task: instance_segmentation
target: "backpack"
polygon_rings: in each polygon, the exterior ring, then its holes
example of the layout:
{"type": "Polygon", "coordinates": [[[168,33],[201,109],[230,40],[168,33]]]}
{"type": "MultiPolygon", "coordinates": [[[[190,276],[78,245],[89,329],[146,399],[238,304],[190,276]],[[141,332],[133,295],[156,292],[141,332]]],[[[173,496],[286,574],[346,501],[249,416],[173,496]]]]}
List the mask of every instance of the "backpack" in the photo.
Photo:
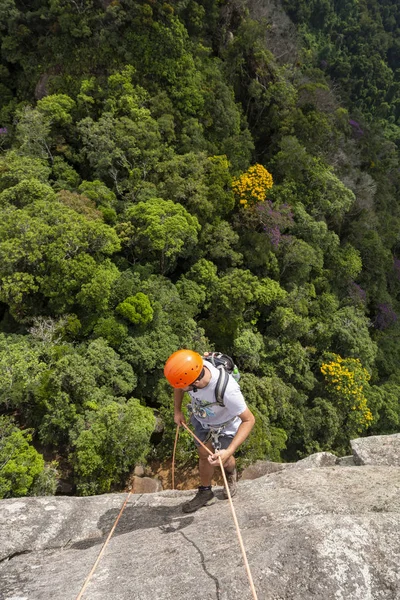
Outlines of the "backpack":
{"type": "Polygon", "coordinates": [[[218,352],[205,352],[203,355],[203,359],[209,362],[219,370],[219,376],[215,391],[215,401],[221,406],[225,406],[223,400],[225,392],[229,379],[230,374],[237,382],[240,380],[240,374],[238,368],[231,357],[225,354],[218,352]]]}

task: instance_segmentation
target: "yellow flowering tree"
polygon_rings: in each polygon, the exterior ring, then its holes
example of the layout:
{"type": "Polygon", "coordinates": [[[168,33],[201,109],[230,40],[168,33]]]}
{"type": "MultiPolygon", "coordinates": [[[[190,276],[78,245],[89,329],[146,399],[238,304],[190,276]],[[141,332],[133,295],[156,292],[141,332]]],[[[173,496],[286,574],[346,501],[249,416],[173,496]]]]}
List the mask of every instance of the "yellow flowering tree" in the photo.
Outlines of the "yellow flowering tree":
{"type": "Polygon", "coordinates": [[[363,433],[371,424],[373,419],[371,411],[367,405],[367,400],[364,391],[369,382],[370,376],[366,369],[363,367],[359,359],[351,358],[343,358],[336,354],[329,354],[329,361],[323,363],[321,367],[321,372],[324,376],[326,388],[343,420],[343,431],[349,439],[363,433]]]}
{"type": "Polygon", "coordinates": [[[238,178],[234,178],[232,182],[232,189],[240,204],[246,208],[261,202],[265,201],[267,191],[273,187],[273,179],[269,171],[259,164],[255,164],[249,168],[246,172],[241,174],[238,178]]]}

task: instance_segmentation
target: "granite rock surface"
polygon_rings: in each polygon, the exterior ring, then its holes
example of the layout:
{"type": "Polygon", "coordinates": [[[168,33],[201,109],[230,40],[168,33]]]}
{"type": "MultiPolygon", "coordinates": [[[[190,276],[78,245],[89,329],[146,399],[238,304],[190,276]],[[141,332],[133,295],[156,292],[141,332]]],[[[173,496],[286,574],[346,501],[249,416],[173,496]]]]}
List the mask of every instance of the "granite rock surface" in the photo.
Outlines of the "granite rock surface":
{"type": "MultiPolygon", "coordinates": [[[[241,481],[234,504],[255,586],[259,600],[400,600],[400,467],[383,465],[350,466],[344,467],[336,465],[313,468],[285,469],[250,481],[241,481]]],[[[221,490],[217,490],[217,502],[190,515],[182,513],[181,505],[193,492],[164,491],[159,493],[130,495],[125,509],[83,596],[84,600],[251,600],[252,596],[228,501],[222,499],[221,490]]],[[[67,497],[51,497],[4,500],[0,502],[0,599],[7,600],[76,600],[127,495],[110,494],[87,498],[67,497]]]]}

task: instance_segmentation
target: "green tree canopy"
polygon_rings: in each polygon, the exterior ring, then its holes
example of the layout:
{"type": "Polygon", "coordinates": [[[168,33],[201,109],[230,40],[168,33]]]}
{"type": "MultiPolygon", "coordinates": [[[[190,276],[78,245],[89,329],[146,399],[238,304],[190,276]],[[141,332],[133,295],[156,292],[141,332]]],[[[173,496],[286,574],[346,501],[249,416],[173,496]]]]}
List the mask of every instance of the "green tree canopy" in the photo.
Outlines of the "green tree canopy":
{"type": "Polygon", "coordinates": [[[197,241],[197,237],[200,226],[196,218],[192,215],[181,205],[170,200],[164,200],[156,198],[152,198],[145,202],[140,202],[128,208],[126,212],[126,217],[130,226],[121,235],[124,244],[133,256],[139,259],[146,257],[147,260],[153,260],[160,273],[164,274],[172,270],[179,256],[188,256],[197,241]]]}
{"type": "Polygon", "coordinates": [[[44,459],[35,449],[30,443],[32,439],[32,432],[28,430],[22,431],[16,426],[10,418],[0,415],[0,499],[5,498],[24,496],[28,495],[35,481],[44,470],[44,459]]]}

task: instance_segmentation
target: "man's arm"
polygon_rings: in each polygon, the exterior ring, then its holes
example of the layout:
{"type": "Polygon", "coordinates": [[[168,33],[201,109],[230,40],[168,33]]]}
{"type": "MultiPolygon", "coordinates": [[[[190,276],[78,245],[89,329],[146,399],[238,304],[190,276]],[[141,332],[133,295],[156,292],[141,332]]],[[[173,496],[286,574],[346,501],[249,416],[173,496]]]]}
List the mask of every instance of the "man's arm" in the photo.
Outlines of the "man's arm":
{"type": "Polygon", "coordinates": [[[226,450],[222,450],[208,457],[210,464],[215,465],[219,464],[219,460],[218,458],[220,455],[223,463],[224,463],[232,456],[239,446],[243,443],[250,433],[255,423],[255,417],[247,407],[244,412],[238,415],[242,422],[237,431],[237,432],[229,446],[226,450]]]}
{"type": "Polygon", "coordinates": [[[244,412],[239,415],[239,417],[242,421],[242,422],[237,431],[237,432],[227,450],[230,456],[234,454],[238,447],[243,443],[250,433],[255,423],[255,418],[251,411],[247,407],[244,412]]]}
{"type": "Polygon", "coordinates": [[[185,419],[184,415],[182,411],[182,403],[184,394],[183,390],[178,388],[174,388],[174,422],[178,425],[179,425],[186,422],[185,419]]]}

